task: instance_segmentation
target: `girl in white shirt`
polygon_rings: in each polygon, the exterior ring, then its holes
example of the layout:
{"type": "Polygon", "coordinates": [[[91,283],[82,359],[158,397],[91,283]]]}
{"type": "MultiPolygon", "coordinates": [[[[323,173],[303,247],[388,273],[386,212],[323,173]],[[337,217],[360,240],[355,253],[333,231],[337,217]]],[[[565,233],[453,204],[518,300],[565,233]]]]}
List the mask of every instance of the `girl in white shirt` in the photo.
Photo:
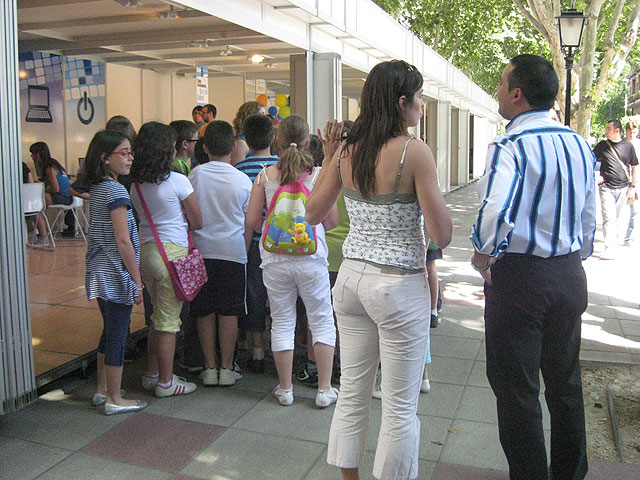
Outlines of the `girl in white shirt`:
{"type": "Polygon", "coordinates": [[[176,335],[181,325],[180,314],[183,302],[177,300],[169,273],[160,254],[138,192],[138,186],[169,260],[185,257],[188,252],[188,228],[196,230],[202,227],[202,216],[190,182],[187,177],[172,171],[175,154],[176,133],[169,126],[156,122],[149,122],[141,128],[134,145],[135,157],[131,171],[131,179],[135,184],[131,191],[131,199],[140,219],[139,234],[141,249],[140,267],[142,279],[150,295],[153,306],[152,325],[149,332],[147,354],[147,370],[142,380],[143,388],[154,391],[157,398],[192,393],[196,388],[195,384],[173,374],[173,365],[176,335]]]}
{"type": "MultiPolygon", "coordinates": [[[[338,391],[330,386],[335,340],[335,329],[331,304],[326,244],[324,230],[336,227],[338,220],[337,209],[334,204],[332,212],[322,224],[316,227],[316,252],[310,255],[291,255],[266,251],[261,240],[260,247],[264,283],[267,289],[271,309],[272,327],[271,335],[273,352],[280,383],[272,392],[282,405],[291,405],[293,401],[292,375],[294,338],[296,319],[296,300],[299,294],[304,302],[313,339],[313,346],[318,367],[318,391],[315,404],[320,408],[324,408],[337,401],[338,391]]],[[[278,125],[278,142],[283,151],[277,165],[266,168],[259,174],[253,186],[246,218],[245,228],[263,231],[263,237],[268,229],[263,224],[263,210],[269,206],[279,186],[301,180],[310,191],[320,168],[314,168],[313,157],[305,150],[309,141],[309,126],[300,116],[293,115],[286,118],[278,125]]]]}

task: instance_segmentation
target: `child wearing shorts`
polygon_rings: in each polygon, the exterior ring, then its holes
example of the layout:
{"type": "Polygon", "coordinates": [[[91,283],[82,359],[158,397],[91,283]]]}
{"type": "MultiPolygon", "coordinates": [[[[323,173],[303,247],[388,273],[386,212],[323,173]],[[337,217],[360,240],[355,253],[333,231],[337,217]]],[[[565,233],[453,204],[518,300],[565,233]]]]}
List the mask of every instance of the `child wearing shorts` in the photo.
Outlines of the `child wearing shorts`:
{"type": "Polygon", "coordinates": [[[189,176],[203,217],[203,227],[194,233],[194,242],[204,258],[209,280],[191,303],[190,312],[197,320],[197,327],[206,367],[200,375],[203,384],[209,386],[217,385],[228,386],[235,384],[236,379],[233,369],[234,354],[238,331],[238,315],[246,315],[246,269],[247,257],[246,246],[251,238],[252,231],[245,232],[244,223],[252,184],[250,179],[231,165],[231,154],[234,148],[235,140],[232,126],[225,121],[213,121],[207,126],[204,136],[204,147],[210,161],[193,169],[189,176]],[[218,322],[220,338],[220,366],[219,371],[215,345],[216,317],[218,322]]]}

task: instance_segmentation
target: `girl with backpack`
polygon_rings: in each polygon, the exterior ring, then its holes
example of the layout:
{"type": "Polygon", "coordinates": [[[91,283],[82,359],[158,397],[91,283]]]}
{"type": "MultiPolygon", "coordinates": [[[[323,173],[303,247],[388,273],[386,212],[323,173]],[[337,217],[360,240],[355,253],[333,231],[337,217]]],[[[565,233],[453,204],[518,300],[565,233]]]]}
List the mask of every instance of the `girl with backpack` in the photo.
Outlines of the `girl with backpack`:
{"type": "Polygon", "coordinates": [[[336,226],[338,222],[337,209],[334,204],[324,222],[313,228],[304,221],[304,205],[320,170],[306,149],[309,141],[309,127],[304,119],[296,115],[290,115],[279,124],[277,140],[282,152],[277,165],[266,167],[257,177],[253,186],[244,228],[259,230],[263,232],[260,245],[264,283],[267,289],[270,305],[272,322],[271,333],[272,348],[280,383],[272,390],[281,405],[291,405],[294,399],[292,381],[294,337],[296,322],[296,300],[299,294],[305,304],[310,328],[312,332],[318,372],[318,391],[315,402],[319,408],[326,408],[337,400],[338,390],[331,386],[332,365],[336,335],[331,304],[325,231],[336,226]],[[263,225],[263,212],[266,207],[267,218],[263,225]]]}

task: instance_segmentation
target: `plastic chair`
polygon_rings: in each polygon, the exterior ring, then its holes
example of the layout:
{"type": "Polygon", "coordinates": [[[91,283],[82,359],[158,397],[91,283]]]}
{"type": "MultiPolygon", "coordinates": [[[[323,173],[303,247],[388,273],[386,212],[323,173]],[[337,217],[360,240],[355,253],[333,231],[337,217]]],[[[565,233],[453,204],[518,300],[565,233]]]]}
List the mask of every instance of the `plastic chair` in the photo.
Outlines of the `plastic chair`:
{"type": "MultiPolygon", "coordinates": [[[[55,247],[55,243],[51,228],[47,217],[45,213],[45,208],[46,206],[44,194],[45,187],[43,183],[24,183],[22,186],[22,195],[23,213],[25,217],[37,217],[41,215],[44,217],[48,232],[47,236],[50,242],[50,246],[55,247]]],[[[27,241],[27,245],[35,247],[45,246],[47,245],[34,245],[35,233],[37,230],[36,228],[32,239],[27,241]]]]}
{"type": "Polygon", "coordinates": [[[80,222],[80,218],[77,213],[79,210],[80,215],[83,219],[86,226],[88,226],[88,222],[83,210],[84,203],[82,198],[73,196],[73,201],[71,205],[52,204],[46,208],[59,210],[53,222],[54,231],[60,220],[60,223],[64,218],[63,214],[66,214],[67,211],[71,211],[75,219],[76,225],[80,232],[85,242],[87,241],[82,224],[80,222]]]}

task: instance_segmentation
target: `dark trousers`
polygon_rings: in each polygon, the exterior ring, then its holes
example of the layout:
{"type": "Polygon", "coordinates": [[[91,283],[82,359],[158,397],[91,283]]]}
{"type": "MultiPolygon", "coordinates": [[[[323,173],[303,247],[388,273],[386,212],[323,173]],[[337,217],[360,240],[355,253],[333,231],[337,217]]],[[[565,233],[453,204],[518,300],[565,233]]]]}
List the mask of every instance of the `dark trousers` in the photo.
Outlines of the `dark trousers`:
{"type": "Polygon", "coordinates": [[[553,479],[580,480],[586,476],[587,468],[585,424],[579,356],[581,336],[581,316],[587,305],[586,277],[578,253],[546,259],[529,255],[507,254],[491,268],[492,286],[485,284],[485,318],[487,375],[497,401],[500,440],[509,464],[510,480],[547,480],[549,476],[543,431],[541,406],[539,400],[539,374],[541,370],[545,386],[545,395],[551,418],[551,471],[553,479]]]}
{"type": "Polygon", "coordinates": [[[98,298],[97,300],[103,319],[103,331],[100,338],[97,351],[105,356],[104,365],[115,366],[122,366],[124,362],[124,357],[126,340],[129,329],[130,319],[133,305],[128,305],[116,303],[98,298]]]}
{"type": "Polygon", "coordinates": [[[247,314],[240,318],[240,326],[247,331],[258,332],[263,332],[266,327],[265,319],[267,310],[266,303],[268,297],[266,287],[264,286],[261,266],[261,258],[259,248],[259,241],[252,240],[248,253],[247,272],[247,314]]]}

